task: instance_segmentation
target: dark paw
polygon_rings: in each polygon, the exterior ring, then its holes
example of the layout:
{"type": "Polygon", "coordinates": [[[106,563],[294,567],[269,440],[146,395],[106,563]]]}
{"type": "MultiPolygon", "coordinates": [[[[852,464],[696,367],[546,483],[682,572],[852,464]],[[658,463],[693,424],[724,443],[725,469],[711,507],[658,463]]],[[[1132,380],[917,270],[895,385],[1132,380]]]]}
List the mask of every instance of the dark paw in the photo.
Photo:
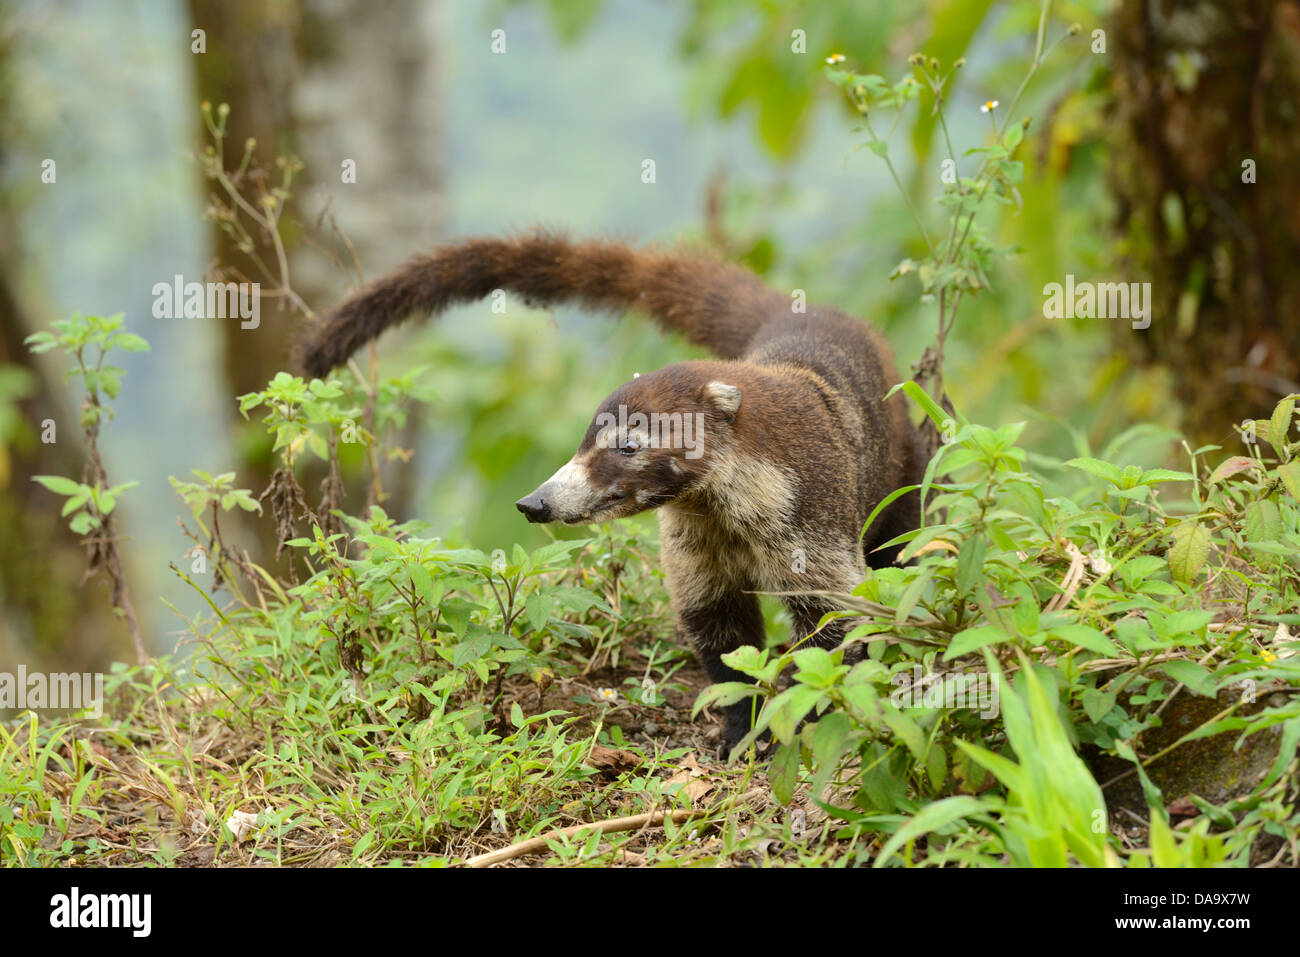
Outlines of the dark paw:
{"type": "MultiPolygon", "coordinates": [[[[717,752],[717,758],[724,762],[730,760],[732,752],[751,730],[750,709],[747,702],[742,710],[728,710],[717,752]]],[[[764,756],[771,733],[765,728],[759,735],[756,743],[760,759],[764,756]]]]}

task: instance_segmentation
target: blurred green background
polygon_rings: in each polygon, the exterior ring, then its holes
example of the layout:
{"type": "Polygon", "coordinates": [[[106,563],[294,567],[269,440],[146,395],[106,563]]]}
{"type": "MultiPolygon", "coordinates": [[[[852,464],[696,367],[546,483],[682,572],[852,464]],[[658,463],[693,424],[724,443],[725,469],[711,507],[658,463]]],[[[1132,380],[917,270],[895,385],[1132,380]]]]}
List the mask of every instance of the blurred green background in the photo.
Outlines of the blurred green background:
{"type": "MultiPolygon", "coordinates": [[[[73,312],[126,314],[127,328],[151,340],[152,353],[126,356],[127,384],[102,442],[111,479],[142,483],[122,500],[119,516],[137,607],[155,650],[171,649],[196,598],[167,568],[189,548],[175,521],[188,513],[167,482],[193,468],[239,471],[237,484],[261,492],[269,458],[263,437],[238,418],[234,398],[281,368],[297,321],[264,302],[261,330],[240,333],[216,320],[154,320],[151,287],[178,274],[197,280],[228,252],[204,215],[209,190],[190,155],[204,143],[199,101],[230,102],[236,142],[255,134],[260,154],[294,153],[306,164],[285,223],[296,286],[319,311],[346,293],[356,278],[318,250],[331,220],[348,236],[368,277],[382,274],[411,253],[450,237],[548,226],[639,241],[710,243],[784,287],[879,323],[895,347],[903,377],[934,335],[935,316],[912,277],[889,279],[895,264],[924,250],[916,227],[881,161],[862,146],[856,115],[822,73],[825,56],[842,52],[850,68],[898,79],[916,50],[937,58],[945,71],[962,56],[945,111],[957,151],[989,141],[988,99],[1008,105],[1030,64],[1040,4],[970,0],[767,2],[734,0],[453,2],[449,0],[105,3],[0,1],[0,238],[5,362],[31,374],[9,389],[0,485],[0,669],[15,661],[103,662],[125,647],[95,582],[79,585],[81,555],[58,521],[57,504],[29,475],[80,472],[75,410],[57,361],[33,360],[20,345],[23,336],[73,312]],[[35,442],[37,423],[51,416],[61,424],[56,448],[35,442]],[[342,160],[356,160],[357,183],[340,182],[342,160]],[[58,181],[41,182],[41,161],[53,158],[58,181]],[[642,183],[643,160],[655,160],[656,182],[642,183]],[[493,30],[504,30],[506,53],[492,53],[493,30]]],[[[1149,145],[1170,179],[1181,170],[1141,133],[1152,117],[1124,98],[1129,67],[1146,71],[1158,110],[1201,101],[1224,63],[1186,53],[1214,49],[1214,30],[1243,29],[1224,2],[1176,23],[1164,4],[1052,3],[1049,38],[1079,22],[1082,33],[1057,47],[1030,83],[1016,112],[1033,118],[1018,157],[1026,164],[1018,205],[990,208],[980,220],[996,245],[1016,248],[991,277],[994,288],[962,303],[944,376],[953,401],[969,418],[993,424],[1029,418],[1028,447],[1062,454],[1085,440],[1097,447],[1132,425],[1185,426],[1177,363],[1130,349],[1114,321],[1044,319],[1042,287],[1067,275],[1128,281],[1205,262],[1192,317],[1218,274],[1215,239],[1196,252],[1198,182],[1153,187],[1140,176],[1149,145]],[[1151,50],[1134,41],[1145,17],[1159,20],[1151,50]],[[1159,258],[1180,234],[1183,266],[1159,258]],[[1178,235],[1163,197],[1173,192],[1183,224],[1178,235]],[[1110,42],[1096,53],[1096,29],[1110,42]]],[[[416,456],[389,476],[401,516],[426,518],[450,540],[489,550],[545,540],[511,505],[569,457],[599,399],[636,372],[699,354],[637,320],[532,311],[512,299],[504,316],[478,305],[386,338],[379,349],[386,371],[423,365],[439,398],[413,419],[406,439],[416,456]]],[[[942,228],[939,138],[927,96],[904,111],[890,145],[902,183],[930,226],[942,228]]],[[[1231,423],[1257,414],[1289,380],[1285,374],[1218,421],[1192,420],[1226,445],[1231,423]]],[[[1170,453],[1169,436],[1147,428],[1125,453],[1150,463],[1170,453]]],[[[1187,298],[1179,280],[1157,290],[1158,309],[1187,298]]],[[[1271,4],[1247,26],[1270,29],[1271,4]]]]}

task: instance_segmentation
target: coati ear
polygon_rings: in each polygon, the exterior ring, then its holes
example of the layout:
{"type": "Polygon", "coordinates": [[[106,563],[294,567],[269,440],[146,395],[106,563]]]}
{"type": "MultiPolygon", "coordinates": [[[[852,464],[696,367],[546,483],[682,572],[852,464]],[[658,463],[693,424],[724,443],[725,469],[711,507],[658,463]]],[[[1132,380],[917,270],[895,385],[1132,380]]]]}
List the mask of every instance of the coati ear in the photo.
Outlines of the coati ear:
{"type": "Polygon", "coordinates": [[[739,387],[720,381],[708,382],[702,391],[702,399],[713,404],[729,419],[734,418],[741,404],[741,393],[739,387]]]}

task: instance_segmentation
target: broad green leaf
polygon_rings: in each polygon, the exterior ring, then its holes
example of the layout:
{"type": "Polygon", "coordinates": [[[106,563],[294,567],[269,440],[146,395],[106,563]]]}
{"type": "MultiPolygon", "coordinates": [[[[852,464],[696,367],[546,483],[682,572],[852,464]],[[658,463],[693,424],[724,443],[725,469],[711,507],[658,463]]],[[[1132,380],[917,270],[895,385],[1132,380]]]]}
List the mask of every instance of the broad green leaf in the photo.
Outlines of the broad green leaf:
{"type": "Polygon", "coordinates": [[[1121,469],[1111,463],[1088,457],[1080,457],[1065,461],[1065,466],[1074,468],[1103,479],[1117,486],[1121,486],[1122,476],[1121,469]]]}
{"type": "Polygon", "coordinates": [[[566,556],[573,551],[588,544],[588,539],[554,541],[537,549],[531,555],[534,569],[557,562],[561,558],[566,556]]]}
{"type": "Polygon", "coordinates": [[[45,475],[36,475],[31,479],[57,494],[68,496],[76,494],[83,487],[78,483],[66,477],[45,475]]]}
{"type": "Polygon", "coordinates": [[[790,804],[797,783],[800,764],[801,746],[798,741],[781,744],[773,757],[768,770],[769,780],[774,795],[781,804],[790,804]]]}
{"type": "Polygon", "coordinates": [[[910,718],[900,712],[891,709],[885,711],[883,715],[884,720],[899,739],[904,743],[915,759],[919,761],[923,758],[928,745],[926,737],[920,726],[910,718]]]}
{"type": "Polygon", "coordinates": [[[1227,459],[1214,469],[1206,483],[1212,485],[1249,468],[1257,467],[1258,463],[1254,459],[1244,456],[1234,456],[1227,459]]]}
{"type": "Polygon", "coordinates": [[[898,602],[895,611],[895,622],[901,622],[905,621],[921,598],[925,588],[933,577],[936,565],[924,565],[920,572],[904,591],[898,602]]]}
{"type": "Polygon", "coordinates": [[[1294,500],[1300,501],[1300,460],[1294,460],[1277,468],[1277,473],[1283,484],[1294,500]]]}
{"type": "Polygon", "coordinates": [[[963,542],[958,555],[956,583],[959,592],[966,594],[976,585],[982,571],[988,542],[982,535],[976,535],[963,542]]]}
{"type": "Polygon", "coordinates": [[[1244,515],[1244,532],[1247,540],[1253,542],[1270,542],[1279,540],[1283,531],[1283,523],[1278,505],[1268,498],[1247,503],[1244,515]]]}
{"type": "Polygon", "coordinates": [[[993,774],[1005,788],[1013,792],[1021,791],[1023,778],[1022,769],[1004,756],[960,739],[955,739],[954,743],[975,762],[993,774]]]}
{"type": "Polygon", "coordinates": [[[1098,653],[1106,657],[1114,657],[1120,654],[1119,650],[1109,637],[1095,628],[1079,624],[1066,624],[1051,628],[1048,633],[1053,636],[1058,637],[1072,644],[1098,653]]]}
{"type": "Polygon", "coordinates": [[[1214,694],[1213,683],[1210,679],[1210,672],[1200,665],[1192,661],[1180,659],[1161,663],[1160,668],[1172,678],[1198,694],[1209,696],[1214,694]]]}
{"type": "Polygon", "coordinates": [[[1196,477],[1187,472],[1164,469],[1153,469],[1142,472],[1139,482],[1143,485],[1150,485],[1163,482],[1180,481],[1193,481],[1196,477]]]}
{"type": "Polygon", "coordinates": [[[947,661],[986,646],[1013,640],[1013,637],[998,627],[991,625],[983,625],[967,629],[953,636],[943,657],[947,661]]]}
{"type": "Polygon", "coordinates": [[[1082,695],[1082,703],[1085,711],[1091,721],[1098,722],[1110,712],[1116,703],[1116,692],[1103,692],[1096,689],[1086,689],[1082,695]]]}
{"type": "Polygon", "coordinates": [[[1152,807],[1149,814],[1149,837],[1152,853],[1152,862],[1155,867],[1165,868],[1180,867],[1183,863],[1176,841],[1168,824],[1161,813],[1152,807]]]}
{"type": "Polygon", "coordinates": [[[114,342],[114,346],[128,352],[149,352],[150,348],[149,343],[139,335],[128,333],[121,333],[116,338],[114,342]]]}
{"type": "Polygon", "coordinates": [[[821,689],[805,685],[796,685],[778,694],[768,707],[769,718],[768,723],[773,735],[780,741],[787,742],[794,740],[797,726],[824,697],[824,693],[821,689]]]}
{"type": "Polygon", "coordinates": [[[905,844],[923,835],[943,828],[964,818],[987,813],[988,805],[983,799],[967,795],[960,795],[940,800],[926,806],[902,826],[886,843],[874,860],[873,867],[882,867],[905,844]]]}
{"type": "Polygon", "coordinates": [[[1289,432],[1295,409],[1294,397],[1288,396],[1277,404],[1270,419],[1269,434],[1269,441],[1279,456],[1285,461],[1289,456],[1287,449],[1289,432]]]}
{"type": "Polygon", "coordinates": [[[758,686],[744,682],[723,682],[706,687],[696,699],[692,711],[692,717],[698,715],[704,708],[714,705],[725,707],[760,693],[758,686]]]}
{"type": "Polygon", "coordinates": [[[1173,545],[1166,554],[1171,574],[1175,581],[1190,584],[1196,577],[1208,557],[1211,537],[1208,529],[1193,521],[1182,523],[1173,533],[1173,545]]]}

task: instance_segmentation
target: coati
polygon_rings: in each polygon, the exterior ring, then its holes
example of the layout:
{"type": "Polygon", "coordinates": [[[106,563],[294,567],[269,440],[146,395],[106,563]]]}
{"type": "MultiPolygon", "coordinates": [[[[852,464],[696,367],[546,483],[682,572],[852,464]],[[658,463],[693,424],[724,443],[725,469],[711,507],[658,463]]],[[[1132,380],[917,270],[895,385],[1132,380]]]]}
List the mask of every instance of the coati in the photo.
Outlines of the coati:
{"type": "MultiPolygon", "coordinates": [[[[613,241],[571,241],[548,232],[507,239],[477,238],[436,248],[352,295],[308,329],[295,348],[295,366],[311,376],[323,376],[380,333],[409,316],[433,314],[504,288],[535,304],[573,302],[596,310],[637,311],[717,355],[717,361],[686,361],[641,375],[620,386],[601,403],[573,458],[515,505],[530,522],[594,523],[659,509],[662,560],[677,626],[714,682],[747,680],[720,660],[722,655],[742,645],[764,646],[764,630],[757,592],[802,592],[785,598],[796,637],[810,635],[834,603],[811,592],[850,592],[864,577],[864,564],[881,567],[895,560],[896,550],[877,552],[875,547],[916,526],[920,508],[914,492],[895,500],[862,537],[864,522],[882,498],[903,485],[920,483],[925,463],[922,444],[900,396],[882,399],[897,378],[888,349],[868,325],[827,307],[795,312],[793,298],[770,288],[748,270],[685,252],[635,248],[613,241]]],[[[728,707],[719,750],[728,751],[749,730],[750,702],[728,707]]],[[[835,646],[848,626],[841,619],[812,638],[818,645],[835,646]]]]}

